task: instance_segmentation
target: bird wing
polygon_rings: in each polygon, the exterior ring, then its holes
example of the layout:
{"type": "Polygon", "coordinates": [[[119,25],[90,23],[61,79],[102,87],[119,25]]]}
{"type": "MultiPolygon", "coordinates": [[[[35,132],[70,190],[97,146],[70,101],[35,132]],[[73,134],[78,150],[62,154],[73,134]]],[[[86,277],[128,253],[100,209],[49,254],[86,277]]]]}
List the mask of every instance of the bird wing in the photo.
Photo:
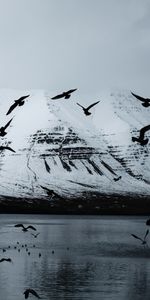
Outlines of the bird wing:
{"type": "Polygon", "coordinates": [[[5,149],[15,153],[16,151],[11,148],[12,147],[6,146],[0,146],[0,150],[4,150],[5,149]]]}
{"type": "Polygon", "coordinates": [[[148,229],[145,234],[144,239],[144,241],[149,233],[149,229],[148,229]]]}
{"type": "Polygon", "coordinates": [[[84,108],[81,104],[77,103],[77,105],[83,108],[84,110],[84,108]]]}
{"type": "Polygon", "coordinates": [[[4,130],[9,126],[12,121],[13,118],[4,126],[4,130]]]}
{"type": "Polygon", "coordinates": [[[63,93],[60,94],[55,96],[50,99],[56,100],[54,99],[57,99],[62,98],[66,95],[63,93]]]}
{"type": "Polygon", "coordinates": [[[36,231],[36,228],[31,225],[30,224],[27,228],[27,229],[31,229],[35,231],[36,231]]]}
{"type": "Polygon", "coordinates": [[[143,240],[139,237],[133,234],[130,234],[135,238],[141,240],[143,243],[143,240]]]}
{"type": "Polygon", "coordinates": [[[35,296],[40,299],[40,297],[37,293],[37,292],[32,289],[30,289],[29,292],[35,296]]]}
{"type": "Polygon", "coordinates": [[[145,132],[149,130],[150,130],[150,125],[148,125],[144,127],[140,130],[140,137],[138,138],[143,139],[144,139],[145,132]]]}
{"type": "Polygon", "coordinates": [[[143,102],[147,101],[146,100],[146,99],[142,97],[131,92],[131,94],[139,100],[143,102]]]}
{"type": "Polygon", "coordinates": [[[88,110],[100,102],[101,101],[98,101],[88,106],[87,109],[88,110]]]}
{"type": "Polygon", "coordinates": [[[72,93],[78,89],[70,89],[72,90],[67,90],[69,91],[65,92],[65,94],[69,94],[72,93]]]}
{"type": "Polygon", "coordinates": [[[20,97],[17,101],[21,101],[25,99],[31,95],[28,95],[20,97]]]}
{"type": "Polygon", "coordinates": [[[7,115],[11,113],[18,105],[18,102],[14,102],[10,107],[7,113],[5,114],[7,115]]]}
{"type": "Polygon", "coordinates": [[[16,227],[20,227],[24,228],[24,225],[22,224],[17,224],[13,226],[16,227]]]}

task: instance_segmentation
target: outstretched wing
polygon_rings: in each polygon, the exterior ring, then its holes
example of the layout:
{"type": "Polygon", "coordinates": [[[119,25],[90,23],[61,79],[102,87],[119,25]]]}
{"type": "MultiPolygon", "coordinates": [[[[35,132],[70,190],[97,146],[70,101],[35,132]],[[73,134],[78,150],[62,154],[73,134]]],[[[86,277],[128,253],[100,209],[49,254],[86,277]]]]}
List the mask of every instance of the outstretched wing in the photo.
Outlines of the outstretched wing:
{"type": "Polygon", "coordinates": [[[0,146],[0,150],[3,150],[1,151],[5,150],[5,149],[15,153],[16,151],[11,148],[12,147],[6,146],[0,146]]]}
{"type": "Polygon", "coordinates": [[[61,94],[55,96],[50,99],[54,100],[56,99],[63,98],[65,95],[65,93],[61,93],[61,94]]]}
{"type": "Polygon", "coordinates": [[[83,108],[84,110],[84,108],[81,104],[77,103],[77,105],[83,108]]]}
{"type": "Polygon", "coordinates": [[[13,119],[13,118],[4,126],[4,130],[9,126],[13,119]]]}
{"type": "Polygon", "coordinates": [[[24,228],[24,225],[22,224],[17,224],[13,226],[16,227],[20,227],[24,228]]]}
{"type": "Polygon", "coordinates": [[[88,106],[87,109],[88,110],[100,102],[101,101],[98,101],[88,106]]]}
{"type": "Polygon", "coordinates": [[[10,106],[10,107],[7,113],[5,114],[7,115],[11,113],[18,105],[18,102],[14,102],[14,104],[10,106]]]}
{"type": "Polygon", "coordinates": [[[22,101],[31,95],[28,95],[20,97],[17,101],[22,101]]]}
{"type": "Polygon", "coordinates": [[[40,299],[40,297],[37,293],[37,292],[32,289],[30,289],[29,292],[39,299],[40,299]]]}
{"type": "Polygon", "coordinates": [[[144,239],[144,241],[149,233],[149,229],[148,229],[145,234],[144,239]]]}
{"type": "Polygon", "coordinates": [[[147,101],[146,100],[146,99],[142,97],[131,92],[131,94],[139,100],[143,102],[147,101]]]}
{"type": "Polygon", "coordinates": [[[140,138],[139,136],[140,139],[144,139],[145,131],[146,133],[149,129],[150,131],[150,125],[148,125],[144,127],[140,130],[140,138]]]}
{"type": "Polygon", "coordinates": [[[133,234],[131,234],[133,237],[137,239],[142,241],[143,243],[143,240],[139,237],[133,234]]]}
{"type": "Polygon", "coordinates": [[[34,226],[30,225],[26,228],[29,229],[31,229],[35,231],[36,231],[36,228],[34,226]]]}
{"type": "Polygon", "coordinates": [[[65,92],[65,94],[69,94],[72,93],[78,89],[70,89],[72,90],[67,90],[69,91],[65,92]]]}

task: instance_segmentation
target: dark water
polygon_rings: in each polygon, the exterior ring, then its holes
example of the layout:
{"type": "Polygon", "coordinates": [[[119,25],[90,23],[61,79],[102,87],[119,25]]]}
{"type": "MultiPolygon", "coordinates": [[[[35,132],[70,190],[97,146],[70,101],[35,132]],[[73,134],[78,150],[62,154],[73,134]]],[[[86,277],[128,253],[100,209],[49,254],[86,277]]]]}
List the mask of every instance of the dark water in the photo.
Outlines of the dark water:
{"type": "MultiPolygon", "coordinates": [[[[129,233],[132,233],[143,236],[146,230],[145,217],[81,217],[30,215],[0,215],[0,257],[8,257],[12,258],[13,263],[3,262],[0,265],[0,300],[19,300],[24,299],[23,291],[27,288],[32,288],[36,290],[42,299],[67,299],[71,300],[75,299],[80,300],[84,299],[89,300],[101,299],[122,300],[138,300],[139,299],[150,300],[150,249],[142,246],[140,241],[133,238],[129,233]],[[21,222],[27,224],[33,224],[41,234],[35,239],[30,232],[23,232],[18,228],[14,228],[14,224],[21,222]],[[27,254],[25,247],[20,246],[26,243],[31,256],[27,254]],[[5,253],[2,252],[3,247],[7,249],[5,253]],[[17,240],[21,245],[17,245],[17,240]]],[[[30,295],[29,299],[37,299],[30,295]]]]}

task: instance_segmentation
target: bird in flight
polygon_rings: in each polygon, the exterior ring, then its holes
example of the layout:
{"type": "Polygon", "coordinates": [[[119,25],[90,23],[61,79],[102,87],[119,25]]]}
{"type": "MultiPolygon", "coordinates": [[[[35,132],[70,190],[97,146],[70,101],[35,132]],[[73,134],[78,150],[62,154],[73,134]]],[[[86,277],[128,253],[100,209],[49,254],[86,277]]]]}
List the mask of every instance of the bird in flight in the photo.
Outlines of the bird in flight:
{"type": "Polygon", "coordinates": [[[150,98],[144,98],[131,92],[131,94],[139,100],[143,102],[142,105],[142,106],[147,107],[149,107],[150,105],[150,98]]]}
{"type": "Polygon", "coordinates": [[[12,121],[13,117],[6,125],[0,128],[0,136],[2,136],[2,137],[6,135],[8,133],[5,131],[12,121]]]}
{"type": "Polygon", "coordinates": [[[12,262],[11,258],[1,258],[0,261],[0,263],[4,261],[11,262],[12,262]]]}
{"type": "Polygon", "coordinates": [[[7,150],[8,150],[15,153],[16,151],[11,148],[12,147],[6,146],[0,146],[0,151],[7,150]]]}
{"type": "Polygon", "coordinates": [[[149,140],[148,138],[144,139],[145,134],[149,129],[150,131],[150,125],[148,125],[146,126],[142,128],[141,128],[139,137],[138,138],[134,137],[132,137],[132,141],[135,142],[135,141],[138,142],[143,146],[147,144],[149,140]]]}
{"type": "Polygon", "coordinates": [[[34,226],[30,225],[26,227],[22,224],[17,224],[13,227],[19,227],[20,228],[21,226],[22,230],[22,231],[26,232],[29,230],[27,229],[31,229],[35,231],[36,231],[36,228],[34,226]]]}
{"type": "Polygon", "coordinates": [[[78,89],[72,89],[70,90],[69,90],[60,94],[55,96],[51,98],[53,100],[62,98],[69,99],[70,98],[72,93],[78,89]]]}
{"type": "Polygon", "coordinates": [[[82,104],[77,103],[77,105],[81,107],[83,109],[84,113],[86,116],[91,115],[91,112],[88,111],[94,106],[100,102],[101,101],[98,101],[90,105],[86,108],[81,105],[82,104]]]}
{"type": "Polygon", "coordinates": [[[37,237],[40,233],[35,234],[31,233],[31,234],[34,238],[38,238],[37,237]]]}
{"type": "Polygon", "coordinates": [[[143,243],[141,244],[145,246],[147,243],[146,239],[149,233],[149,229],[148,229],[145,234],[144,238],[143,239],[137,236],[138,235],[131,234],[134,238],[139,240],[143,243]]]}
{"type": "Polygon", "coordinates": [[[7,113],[5,114],[7,115],[11,113],[17,106],[21,106],[24,105],[25,101],[24,100],[31,95],[25,95],[27,96],[23,96],[18,99],[19,100],[14,100],[14,102],[10,107],[7,113]]]}
{"type": "Polygon", "coordinates": [[[39,299],[42,299],[40,297],[35,290],[31,289],[26,289],[24,293],[23,294],[25,295],[25,299],[26,299],[30,296],[28,295],[31,294],[33,295],[39,299]]]}
{"type": "Polygon", "coordinates": [[[122,177],[123,176],[117,176],[119,177],[115,177],[113,178],[115,182],[119,181],[122,177]]]}

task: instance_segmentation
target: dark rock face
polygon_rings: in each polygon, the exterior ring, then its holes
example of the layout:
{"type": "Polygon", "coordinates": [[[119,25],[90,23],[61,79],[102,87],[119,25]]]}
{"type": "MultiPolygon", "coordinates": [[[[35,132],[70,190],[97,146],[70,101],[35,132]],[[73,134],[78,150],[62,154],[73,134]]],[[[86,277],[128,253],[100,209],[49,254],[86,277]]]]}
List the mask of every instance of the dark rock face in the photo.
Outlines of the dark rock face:
{"type": "MultiPolygon", "coordinates": [[[[70,100],[69,104],[65,102],[51,102],[50,98],[43,92],[34,92],[26,104],[21,108],[18,109],[10,127],[7,135],[1,139],[3,145],[8,143],[10,147],[15,148],[16,154],[9,151],[1,151],[0,156],[0,169],[1,175],[0,196],[3,209],[10,206],[13,200],[14,207],[20,207],[20,201],[23,208],[30,211],[30,206],[39,212],[42,204],[46,208],[51,212],[63,212],[67,211],[67,206],[69,213],[81,212],[106,213],[107,209],[112,212],[113,209],[127,213],[128,210],[134,211],[133,203],[139,200],[140,205],[138,211],[142,210],[141,198],[148,202],[143,211],[149,207],[150,190],[149,189],[150,179],[149,181],[150,170],[149,147],[150,143],[144,146],[132,142],[132,136],[138,136],[139,129],[144,125],[148,125],[150,108],[146,109],[127,92],[108,95],[104,97],[104,103],[96,107],[91,116],[86,117],[74,105],[74,99],[70,100]]],[[[3,97],[8,98],[7,108],[13,97],[9,91],[3,91],[3,97]]],[[[7,109],[1,102],[2,114],[7,109]]],[[[150,139],[150,132],[147,132],[146,137],[150,139]]],[[[8,121],[5,116],[3,121],[8,121]]],[[[17,96],[21,94],[16,91],[17,96]]]]}

